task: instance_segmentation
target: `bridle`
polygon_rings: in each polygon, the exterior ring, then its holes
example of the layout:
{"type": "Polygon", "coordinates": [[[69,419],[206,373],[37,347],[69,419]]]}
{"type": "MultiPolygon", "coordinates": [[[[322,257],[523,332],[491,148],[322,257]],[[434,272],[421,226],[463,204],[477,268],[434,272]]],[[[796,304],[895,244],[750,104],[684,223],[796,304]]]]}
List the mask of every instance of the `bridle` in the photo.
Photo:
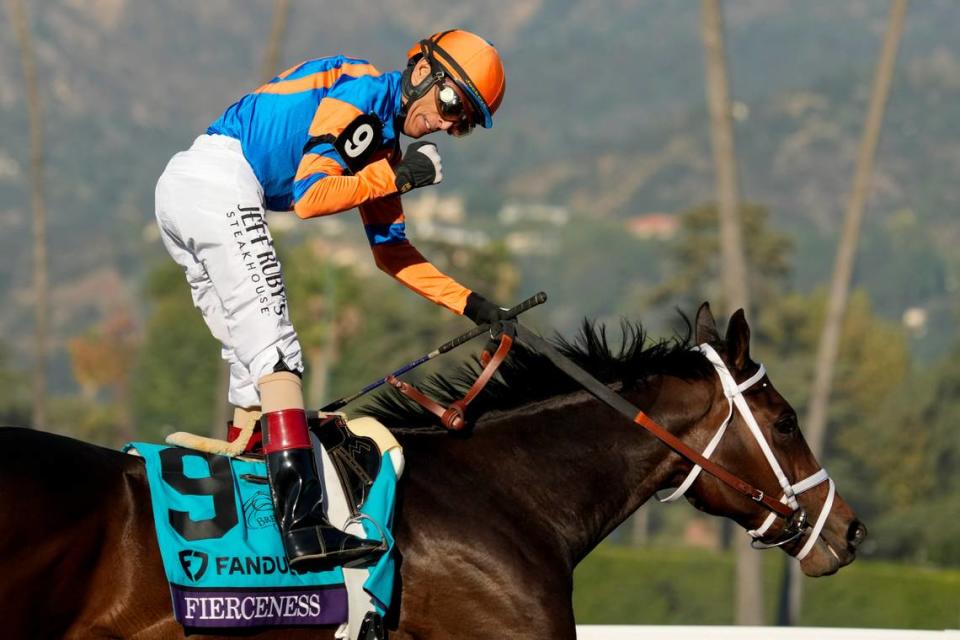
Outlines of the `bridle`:
{"type": "Polygon", "coordinates": [[[696,347],[715,368],[729,404],[728,414],[702,454],[696,451],[635,406],[560,353],[547,341],[518,322],[515,327],[517,339],[538,351],[595,397],[645,429],[675,452],[694,464],[681,486],[663,501],[676,500],[686,492],[703,470],[707,472],[732,489],[770,511],[769,515],[758,528],[747,532],[753,539],[753,547],[761,549],[782,546],[800,538],[810,527],[806,513],[797,500],[798,495],[826,481],[829,485],[828,495],[807,541],[795,557],[800,561],[807,556],[819,538],[833,505],[835,486],[825,470],[821,469],[803,480],[791,484],[765,439],[743,393],[766,376],[763,366],[750,378],[741,383],[736,382],[732,374],[717,352],[708,343],[696,347]],[[709,459],[719,443],[733,416],[734,407],[739,412],[762,450],[781,487],[782,495],[778,500],[774,498],[709,459]],[[778,517],[783,518],[786,524],[779,538],[772,541],[762,539],[778,517]]]}
{"type": "MultiPolygon", "coordinates": [[[[791,484],[765,438],[743,394],[748,389],[762,380],[766,375],[765,369],[761,363],[757,372],[741,383],[737,383],[729,369],[714,348],[707,343],[696,347],[714,367],[720,379],[729,407],[728,413],[700,457],[707,460],[717,447],[733,417],[735,408],[740,415],[758,444],[780,485],[783,493],[778,502],[792,510],[786,518],[786,527],[778,539],[766,542],[763,538],[778,516],[783,516],[782,512],[772,510],[760,527],[746,532],[753,538],[752,547],[760,549],[765,549],[783,546],[801,537],[811,526],[808,522],[806,512],[798,502],[797,496],[824,482],[828,482],[828,494],[807,541],[796,555],[797,560],[803,560],[813,548],[828,518],[835,496],[835,485],[824,467],[799,482],[791,484]]],[[[695,464],[679,487],[667,497],[658,499],[662,502],[672,502],[682,497],[697,478],[704,467],[694,459],[688,458],[695,464]]]]}

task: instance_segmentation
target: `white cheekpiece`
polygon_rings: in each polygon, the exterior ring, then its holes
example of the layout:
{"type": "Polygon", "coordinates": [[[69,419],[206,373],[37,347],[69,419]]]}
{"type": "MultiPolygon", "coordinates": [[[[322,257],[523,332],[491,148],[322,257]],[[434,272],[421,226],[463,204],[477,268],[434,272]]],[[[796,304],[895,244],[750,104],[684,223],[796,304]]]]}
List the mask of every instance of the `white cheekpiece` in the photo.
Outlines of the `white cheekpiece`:
{"type": "MultiPolygon", "coordinates": [[[[765,369],[761,363],[757,372],[744,382],[737,383],[719,354],[707,343],[696,347],[713,365],[720,379],[729,407],[726,417],[702,453],[708,460],[722,438],[734,414],[734,410],[738,411],[763,453],[783,492],[780,502],[797,511],[801,508],[797,499],[800,494],[824,482],[828,482],[828,492],[817,519],[802,548],[794,557],[802,561],[810,552],[818,539],[832,508],[835,492],[834,482],[823,468],[798,482],[791,484],[765,438],[742,393],[760,381],[766,374],[765,369]]],[[[683,496],[702,471],[702,467],[695,465],[678,488],[668,496],[657,499],[663,502],[673,502],[683,496]]],[[[758,542],[777,519],[772,511],[758,528],[746,532],[758,542]]],[[[756,548],[770,548],[779,545],[756,542],[756,548]]]]}
{"type": "Polygon", "coordinates": [[[222,344],[222,358],[230,363],[229,401],[234,405],[244,407],[261,405],[256,380],[272,372],[280,350],[289,369],[302,370],[301,348],[290,319],[281,269],[264,214],[263,189],[243,154],[239,140],[221,135],[200,135],[189,150],[174,155],[159,179],[156,190],[156,214],[164,246],[176,262],[184,268],[195,306],[200,310],[211,332],[222,344]]]}

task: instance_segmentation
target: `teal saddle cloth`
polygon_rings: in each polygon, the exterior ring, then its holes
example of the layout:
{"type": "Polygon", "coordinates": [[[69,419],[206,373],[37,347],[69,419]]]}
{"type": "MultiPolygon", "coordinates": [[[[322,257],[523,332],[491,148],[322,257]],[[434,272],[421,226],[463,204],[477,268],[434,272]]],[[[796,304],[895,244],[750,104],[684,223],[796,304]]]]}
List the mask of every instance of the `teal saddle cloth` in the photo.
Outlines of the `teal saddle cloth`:
{"type": "MultiPolygon", "coordinates": [[[[300,572],[291,570],[286,560],[275,519],[263,461],[233,459],[177,447],[138,442],[127,444],[126,451],[134,447],[146,464],[157,538],[177,620],[186,627],[209,628],[338,624],[347,620],[347,595],[341,568],[323,572],[300,572]]],[[[386,541],[387,550],[370,569],[363,586],[381,615],[389,608],[395,574],[394,541],[390,531],[393,516],[397,479],[392,462],[384,455],[379,472],[360,511],[366,537],[386,541]]]]}

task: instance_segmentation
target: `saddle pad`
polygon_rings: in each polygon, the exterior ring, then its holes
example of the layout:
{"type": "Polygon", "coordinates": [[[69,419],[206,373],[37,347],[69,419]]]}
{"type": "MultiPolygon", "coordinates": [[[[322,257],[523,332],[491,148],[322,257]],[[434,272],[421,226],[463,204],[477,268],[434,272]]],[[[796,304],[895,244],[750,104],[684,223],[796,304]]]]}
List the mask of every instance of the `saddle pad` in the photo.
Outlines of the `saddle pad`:
{"type": "MultiPolygon", "coordinates": [[[[176,619],[186,627],[211,628],[340,624],[347,620],[348,597],[341,568],[323,572],[295,572],[288,567],[276,524],[263,460],[235,459],[177,447],[137,442],[126,445],[145,460],[156,530],[164,567],[170,587],[176,619]]],[[[392,523],[397,477],[392,464],[383,464],[360,512],[368,516],[361,521],[366,538],[386,539],[388,549],[370,571],[362,587],[382,612],[389,607],[395,569],[392,536],[388,528],[392,523]]]]}

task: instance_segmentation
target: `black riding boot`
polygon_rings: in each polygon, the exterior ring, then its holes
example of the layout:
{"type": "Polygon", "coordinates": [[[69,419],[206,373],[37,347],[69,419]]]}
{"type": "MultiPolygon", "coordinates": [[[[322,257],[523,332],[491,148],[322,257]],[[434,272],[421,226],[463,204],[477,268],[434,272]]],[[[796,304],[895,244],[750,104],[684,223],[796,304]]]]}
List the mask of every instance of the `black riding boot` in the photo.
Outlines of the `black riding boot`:
{"type": "Polygon", "coordinates": [[[314,464],[305,415],[303,409],[289,409],[264,414],[262,427],[269,480],[276,515],[286,555],[291,567],[300,570],[324,570],[339,566],[355,566],[363,563],[384,549],[379,542],[359,538],[341,531],[330,524],[323,512],[323,487],[314,464]]]}

